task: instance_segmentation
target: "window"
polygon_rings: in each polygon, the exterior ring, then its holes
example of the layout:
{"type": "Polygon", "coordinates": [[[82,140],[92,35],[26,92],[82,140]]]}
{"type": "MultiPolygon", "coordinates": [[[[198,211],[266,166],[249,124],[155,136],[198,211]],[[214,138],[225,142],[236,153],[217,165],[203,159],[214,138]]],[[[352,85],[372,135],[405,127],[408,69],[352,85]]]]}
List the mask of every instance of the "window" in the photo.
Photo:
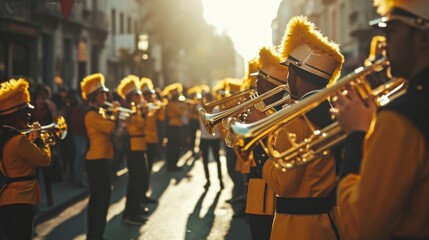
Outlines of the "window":
{"type": "Polygon", "coordinates": [[[113,9],[111,11],[111,31],[113,35],[116,34],[116,11],[117,10],[113,9]]]}
{"type": "Polygon", "coordinates": [[[132,25],[131,17],[128,17],[127,22],[127,32],[129,33],[133,32],[131,30],[132,28],[131,23],[132,25]]]}
{"type": "Polygon", "coordinates": [[[120,13],[120,24],[119,22],[120,26],[119,26],[120,28],[119,33],[122,34],[124,33],[124,17],[123,13],[120,13]]]}

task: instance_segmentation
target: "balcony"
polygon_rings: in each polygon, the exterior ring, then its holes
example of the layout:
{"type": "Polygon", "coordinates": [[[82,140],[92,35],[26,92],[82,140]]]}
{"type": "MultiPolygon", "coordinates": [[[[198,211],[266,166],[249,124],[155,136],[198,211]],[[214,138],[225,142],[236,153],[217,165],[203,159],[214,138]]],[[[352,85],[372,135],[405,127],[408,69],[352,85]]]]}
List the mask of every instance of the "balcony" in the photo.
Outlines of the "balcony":
{"type": "Polygon", "coordinates": [[[53,2],[41,1],[37,1],[35,4],[34,13],[41,16],[48,17],[56,19],[58,19],[62,18],[62,14],[61,14],[59,2],[53,2]]]}
{"type": "Polygon", "coordinates": [[[107,17],[105,13],[101,11],[93,11],[90,18],[91,19],[91,23],[89,27],[92,28],[92,34],[93,40],[98,41],[103,44],[106,39],[108,34],[108,30],[107,17]]]}

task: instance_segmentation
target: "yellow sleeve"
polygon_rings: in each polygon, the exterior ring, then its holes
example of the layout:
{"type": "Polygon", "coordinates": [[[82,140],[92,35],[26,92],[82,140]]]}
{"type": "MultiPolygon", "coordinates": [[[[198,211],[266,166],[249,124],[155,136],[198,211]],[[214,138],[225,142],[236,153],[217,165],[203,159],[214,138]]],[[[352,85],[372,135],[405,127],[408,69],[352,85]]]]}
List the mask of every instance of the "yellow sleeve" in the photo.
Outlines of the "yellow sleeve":
{"type": "MultiPolygon", "coordinates": [[[[285,172],[278,168],[274,166],[274,161],[270,159],[264,164],[263,169],[263,177],[269,186],[273,189],[275,193],[281,196],[286,196],[296,191],[299,185],[304,174],[305,168],[301,167],[294,169],[288,170],[285,172]]],[[[305,123],[302,119],[298,119],[288,124],[290,125],[284,127],[284,130],[280,131],[277,137],[276,143],[276,147],[279,151],[283,151],[288,149],[292,146],[287,136],[287,132],[292,132],[296,134],[298,141],[301,141],[307,134],[305,123]]]]}
{"type": "Polygon", "coordinates": [[[15,153],[20,158],[24,160],[30,164],[36,166],[47,166],[50,164],[50,160],[51,154],[49,147],[44,146],[43,148],[40,148],[30,141],[27,137],[23,135],[18,135],[17,140],[18,144],[8,144],[12,148],[8,151],[15,153]]]}
{"type": "Polygon", "coordinates": [[[341,213],[341,218],[345,239],[389,239],[402,214],[404,204],[414,183],[418,169],[424,159],[425,149],[425,141],[423,135],[406,119],[398,113],[386,110],[378,115],[374,131],[366,139],[360,174],[348,174],[339,183],[337,194],[337,200],[341,213]]]}
{"type": "Polygon", "coordinates": [[[270,159],[264,164],[263,171],[263,178],[267,183],[274,191],[274,192],[280,196],[286,196],[296,191],[301,181],[304,172],[304,168],[299,168],[291,170],[287,170],[286,172],[281,171],[281,170],[274,166],[274,162],[270,159]]]}
{"type": "Polygon", "coordinates": [[[95,129],[99,132],[107,134],[111,134],[114,132],[115,128],[115,122],[112,121],[104,118],[99,114],[93,111],[90,111],[85,118],[85,123],[87,128],[95,129]]]}
{"type": "Polygon", "coordinates": [[[186,109],[185,108],[183,105],[178,103],[172,102],[171,104],[170,102],[168,106],[167,104],[167,115],[170,117],[182,117],[180,116],[184,115],[186,109]]]}

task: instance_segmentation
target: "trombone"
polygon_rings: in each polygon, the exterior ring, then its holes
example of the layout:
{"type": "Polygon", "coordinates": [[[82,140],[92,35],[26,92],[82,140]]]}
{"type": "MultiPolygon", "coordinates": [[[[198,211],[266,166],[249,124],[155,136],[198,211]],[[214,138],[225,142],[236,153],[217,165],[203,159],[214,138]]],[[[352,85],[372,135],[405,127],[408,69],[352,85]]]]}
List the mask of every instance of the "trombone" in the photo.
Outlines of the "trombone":
{"type": "Polygon", "coordinates": [[[28,134],[34,132],[40,131],[40,137],[44,144],[45,145],[55,145],[56,143],[56,139],[59,139],[64,140],[67,135],[67,124],[65,119],[62,115],[57,118],[57,121],[48,125],[41,126],[40,128],[36,129],[31,128],[20,130],[20,132],[24,134],[28,134]]]}
{"type": "MultiPolygon", "coordinates": [[[[225,110],[221,112],[212,114],[209,113],[203,108],[200,109],[200,117],[203,124],[208,132],[213,135],[214,133],[214,127],[222,121],[228,118],[239,114],[248,108],[249,108],[263,102],[266,99],[274,95],[283,91],[289,92],[289,88],[287,84],[283,84],[285,85],[280,85],[274,88],[267,92],[244,102],[240,104],[240,103],[233,107],[225,110]]],[[[271,108],[272,106],[279,105],[288,101],[290,101],[288,97],[282,99],[262,109],[259,106],[258,109],[264,112],[271,108]]],[[[224,128],[228,125],[224,121],[224,128]]],[[[247,95],[252,92],[246,92],[247,95]]],[[[254,89],[252,93],[255,93],[254,89]]],[[[235,93],[236,98],[238,97],[235,93]]]]}
{"type": "Polygon", "coordinates": [[[374,95],[378,106],[383,106],[405,93],[406,89],[405,79],[395,78],[372,90],[369,85],[368,81],[365,77],[373,72],[377,72],[389,66],[389,62],[384,58],[377,61],[373,64],[364,68],[359,68],[354,71],[323,91],[315,94],[288,108],[284,108],[267,118],[253,123],[247,124],[236,122],[232,122],[229,128],[234,147],[238,149],[241,155],[248,155],[256,143],[260,143],[266,153],[276,162],[276,166],[283,170],[295,168],[313,161],[328,154],[331,148],[344,140],[346,135],[341,129],[337,121],[321,130],[315,129],[309,124],[309,128],[313,130],[313,134],[300,142],[296,142],[294,133],[288,133],[288,138],[291,143],[292,147],[281,153],[275,149],[275,143],[278,132],[287,124],[296,118],[301,117],[305,118],[307,113],[350,85],[355,87],[363,99],[370,94],[374,95]]]}

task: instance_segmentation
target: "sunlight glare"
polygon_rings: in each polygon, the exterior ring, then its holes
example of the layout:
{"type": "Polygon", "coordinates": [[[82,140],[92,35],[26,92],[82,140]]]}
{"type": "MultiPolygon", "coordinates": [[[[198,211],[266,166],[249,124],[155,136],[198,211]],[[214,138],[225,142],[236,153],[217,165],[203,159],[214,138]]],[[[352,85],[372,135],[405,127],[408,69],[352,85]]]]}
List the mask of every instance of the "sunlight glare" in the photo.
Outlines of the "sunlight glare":
{"type": "Polygon", "coordinates": [[[270,46],[272,43],[271,22],[276,16],[280,0],[202,0],[204,11],[204,17],[208,23],[214,26],[220,33],[224,33],[230,36],[238,53],[242,55],[245,59],[247,61],[257,56],[260,47],[267,45],[270,46]]]}

